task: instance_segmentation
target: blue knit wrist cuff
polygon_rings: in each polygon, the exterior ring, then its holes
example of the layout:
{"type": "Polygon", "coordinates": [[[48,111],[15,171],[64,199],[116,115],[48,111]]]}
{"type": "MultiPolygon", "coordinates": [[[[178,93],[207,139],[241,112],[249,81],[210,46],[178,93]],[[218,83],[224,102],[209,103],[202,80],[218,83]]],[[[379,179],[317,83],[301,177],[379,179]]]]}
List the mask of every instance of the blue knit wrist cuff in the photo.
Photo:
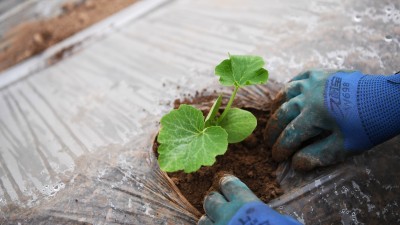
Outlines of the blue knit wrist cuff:
{"type": "Polygon", "coordinates": [[[383,76],[381,75],[365,75],[359,72],[347,73],[349,72],[338,72],[331,75],[327,80],[324,95],[325,106],[329,113],[335,120],[339,126],[344,136],[345,142],[345,149],[354,152],[366,150],[391,138],[400,133],[400,75],[383,76]]]}
{"type": "Polygon", "coordinates": [[[265,204],[261,202],[251,202],[242,206],[236,213],[229,222],[228,225],[302,225],[299,222],[291,217],[280,214],[269,207],[265,204]]]}

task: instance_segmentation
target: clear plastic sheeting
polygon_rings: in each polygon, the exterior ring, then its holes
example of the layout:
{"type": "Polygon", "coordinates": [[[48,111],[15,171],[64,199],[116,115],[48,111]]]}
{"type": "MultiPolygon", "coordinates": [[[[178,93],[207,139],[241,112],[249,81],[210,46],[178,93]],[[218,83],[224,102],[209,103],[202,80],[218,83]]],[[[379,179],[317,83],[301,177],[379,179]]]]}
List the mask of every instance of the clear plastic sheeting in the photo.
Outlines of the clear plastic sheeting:
{"type": "MultiPolygon", "coordinates": [[[[256,54],[265,58],[270,77],[282,84],[298,73],[310,68],[353,69],[372,74],[389,74],[399,70],[400,3],[396,1],[352,0],[303,1],[251,0],[247,1],[233,0],[175,0],[163,5],[89,44],[75,54],[39,71],[33,70],[14,83],[3,83],[0,75],[0,224],[76,224],[81,223],[104,224],[195,224],[200,215],[182,196],[165,174],[159,171],[152,147],[160,117],[170,109],[174,99],[198,92],[212,93],[218,80],[213,74],[213,67],[230,53],[235,54],[256,54]]],[[[305,224],[396,224],[400,222],[399,140],[394,139],[362,155],[348,159],[345,163],[307,173],[292,172],[289,163],[283,163],[278,177],[286,194],[268,204],[280,211],[292,215],[305,224]]],[[[281,85],[272,82],[265,87],[258,87],[242,92],[239,96],[249,107],[267,106],[281,85]]],[[[23,68],[24,64],[15,66],[23,68]]]]}
{"type": "Polygon", "coordinates": [[[399,176],[400,144],[400,136],[399,136],[361,155],[350,158],[344,163],[328,168],[320,169],[307,174],[293,171],[290,167],[289,163],[282,164],[280,174],[278,178],[282,186],[286,193],[278,199],[273,200],[269,204],[285,214],[290,214],[294,217],[303,222],[310,222],[310,224],[330,224],[334,223],[349,224],[399,224],[400,220],[400,180],[399,176]]]}

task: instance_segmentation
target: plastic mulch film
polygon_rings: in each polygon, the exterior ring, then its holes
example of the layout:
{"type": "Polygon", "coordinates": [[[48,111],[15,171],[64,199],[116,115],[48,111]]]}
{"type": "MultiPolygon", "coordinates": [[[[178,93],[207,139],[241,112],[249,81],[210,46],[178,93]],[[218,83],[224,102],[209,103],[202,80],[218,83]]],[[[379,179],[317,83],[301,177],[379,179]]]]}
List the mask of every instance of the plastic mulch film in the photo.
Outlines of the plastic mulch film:
{"type": "Polygon", "coordinates": [[[400,135],[360,155],[350,158],[345,162],[329,168],[320,169],[309,173],[303,173],[297,172],[290,168],[289,163],[281,165],[279,179],[280,183],[285,191],[285,193],[281,198],[273,200],[270,204],[275,208],[284,213],[292,215],[302,222],[308,224],[399,224],[400,220],[400,178],[399,174],[400,168],[399,162],[400,158],[400,135]]]}
{"type": "MultiPolygon", "coordinates": [[[[182,196],[165,174],[159,170],[152,148],[160,117],[169,110],[177,94],[203,92],[209,81],[216,84],[213,68],[227,53],[260,55],[265,58],[272,78],[284,82],[300,72],[310,68],[353,69],[372,74],[390,74],[399,70],[399,44],[400,4],[393,0],[376,1],[372,0],[276,1],[269,5],[263,0],[242,1],[234,0],[234,4],[213,0],[192,1],[174,0],[135,21],[130,21],[119,30],[83,48],[77,53],[55,64],[46,66],[40,71],[31,71],[32,67],[17,67],[8,74],[12,78],[20,70],[29,74],[23,79],[4,85],[0,78],[0,224],[144,224],[169,225],[196,224],[199,214],[182,196]]],[[[399,137],[361,155],[350,158],[344,163],[307,173],[301,173],[291,170],[289,161],[281,165],[278,178],[286,194],[268,203],[274,208],[307,224],[400,224],[400,185],[399,166],[400,151],[399,137]]],[[[271,82],[264,86],[239,91],[239,105],[261,109],[266,109],[281,85],[271,82]]]]}
{"type": "MultiPolygon", "coordinates": [[[[158,126],[154,126],[153,118],[144,119],[145,131],[134,141],[123,146],[117,145],[111,145],[93,154],[88,154],[77,160],[77,170],[71,180],[66,182],[65,188],[53,198],[40,206],[22,210],[17,214],[14,210],[13,216],[2,222],[8,223],[51,224],[73,224],[82,223],[105,224],[195,224],[201,214],[191,206],[164,172],[160,172],[152,147],[158,126]]],[[[399,222],[400,179],[398,175],[400,154],[400,145],[397,138],[377,147],[373,150],[349,159],[344,163],[327,168],[319,169],[310,173],[301,173],[291,170],[290,163],[281,163],[278,178],[284,190],[285,194],[269,203],[274,209],[293,216],[303,223],[310,224],[395,224],[399,222]]],[[[271,82],[266,86],[260,86],[239,91],[237,105],[262,109],[269,108],[269,103],[281,85],[271,82]]]]}

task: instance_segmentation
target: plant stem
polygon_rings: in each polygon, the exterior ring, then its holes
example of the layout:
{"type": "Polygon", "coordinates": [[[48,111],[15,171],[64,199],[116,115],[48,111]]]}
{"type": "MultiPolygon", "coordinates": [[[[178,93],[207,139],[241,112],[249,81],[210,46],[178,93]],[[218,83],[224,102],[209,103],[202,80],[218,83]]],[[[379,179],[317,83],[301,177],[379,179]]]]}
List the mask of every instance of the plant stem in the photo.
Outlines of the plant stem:
{"type": "Polygon", "coordinates": [[[224,110],[220,117],[218,118],[217,123],[218,124],[222,121],[230,109],[235,97],[237,92],[239,88],[239,86],[235,86],[234,90],[227,105],[224,110]]]}

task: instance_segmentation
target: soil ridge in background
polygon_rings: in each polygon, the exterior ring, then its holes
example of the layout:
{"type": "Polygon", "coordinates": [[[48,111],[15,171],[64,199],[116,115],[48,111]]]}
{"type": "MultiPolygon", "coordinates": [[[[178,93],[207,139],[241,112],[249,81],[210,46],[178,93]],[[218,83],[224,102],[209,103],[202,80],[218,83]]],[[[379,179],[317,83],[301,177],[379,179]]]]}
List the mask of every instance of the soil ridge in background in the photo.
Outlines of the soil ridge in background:
{"type": "MultiPolygon", "coordinates": [[[[257,110],[258,109],[247,108],[246,110],[250,111],[257,117],[257,126],[252,135],[242,142],[234,144],[229,144],[227,152],[221,156],[217,156],[215,165],[208,167],[203,166],[196,172],[187,174],[182,171],[168,173],[168,175],[188,201],[204,215],[203,204],[203,200],[207,193],[217,190],[220,177],[225,174],[231,174],[242,180],[262,201],[267,202],[282,195],[283,191],[276,180],[276,171],[278,164],[273,161],[270,150],[265,143],[263,139],[263,132],[269,117],[269,111],[257,110]]],[[[178,108],[180,104],[187,104],[191,105],[198,102],[214,99],[206,96],[198,96],[192,99],[186,99],[182,101],[177,100],[174,107],[178,108]]],[[[155,142],[153,151],[157,151],[158,144],[155,142]]],[[[209,112],[203,112],[205,115],[209,112]]]]}
{"type": "MultiPolygon", "coordinates": [[[[62,13],[56,17],[42,20],[25,22],[8,31],[2,39],[0,45],[0,72],[30,57],[40,53],[61,41],[86,28],[103,19],[123,9],[137,1],[137,0],[76,0],[65,3],[62,7],[62,13]]],[[[67,49],[65,49],[56,57],[61,58],[67,49]]]]}

